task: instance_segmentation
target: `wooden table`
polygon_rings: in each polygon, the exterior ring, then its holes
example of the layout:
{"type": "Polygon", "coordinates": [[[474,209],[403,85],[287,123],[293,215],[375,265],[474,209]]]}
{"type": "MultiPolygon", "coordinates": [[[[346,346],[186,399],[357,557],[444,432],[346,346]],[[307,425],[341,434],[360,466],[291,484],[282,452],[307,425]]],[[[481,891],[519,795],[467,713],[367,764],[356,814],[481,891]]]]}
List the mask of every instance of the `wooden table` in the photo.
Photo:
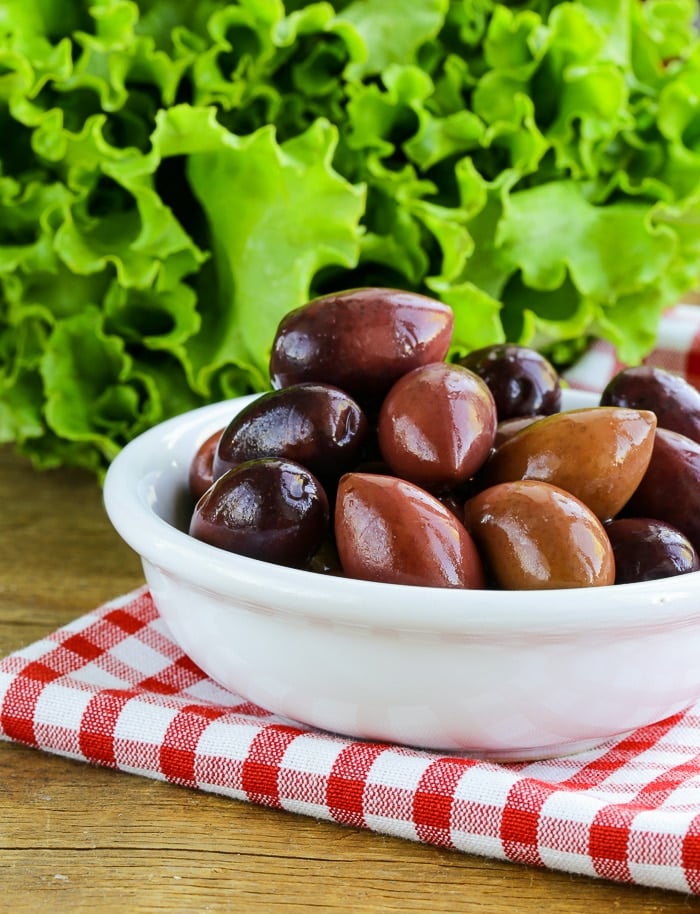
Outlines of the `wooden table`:
{"type": "MultiPolygon", "coordinates": [[[[577,914],[590,911],[647,913],[700,911],[700,900],[668,892],[619,885],[464,855],[194,791],[53,756],[18,745],[0,742],[0,911],[20,912],[128,912],[277,912],[293,910],[325,912],[472,912],[577,914]]],[[[101,493],[94,478],[72,471],[37,472],[6,448],[0,448],[0,656],[27,644],[107,600],[143,583],[140,563],[112,530],[102,507],[101,493]]]]}

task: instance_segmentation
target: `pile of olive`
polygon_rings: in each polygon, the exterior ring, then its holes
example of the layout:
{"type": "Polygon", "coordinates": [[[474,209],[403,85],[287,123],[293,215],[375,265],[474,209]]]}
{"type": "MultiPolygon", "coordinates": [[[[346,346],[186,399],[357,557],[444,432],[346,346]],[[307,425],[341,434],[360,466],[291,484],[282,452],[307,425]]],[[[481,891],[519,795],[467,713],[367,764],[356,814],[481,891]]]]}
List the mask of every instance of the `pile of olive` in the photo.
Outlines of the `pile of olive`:
{"type": "Polygon", "coordinates": [[[215,546],[265,561],[373,581],[415,585],[469,588],[536,589],[607,585],[665,577],[700,569],[700,393],[682,378],[657,368],[626,368],[608,384],[597,407],[561,411],[561,380],[550,362],[533,349],[512,344],[493,345],[448,362],[453,326],[452,309],[428,297],[393,289],[361,288],[319,298],[288,314],[277,328],[270,360],[271,391],[257,398],[200,446],[190,468],[190,488],[195,501],[189,533],[215,546]]]}

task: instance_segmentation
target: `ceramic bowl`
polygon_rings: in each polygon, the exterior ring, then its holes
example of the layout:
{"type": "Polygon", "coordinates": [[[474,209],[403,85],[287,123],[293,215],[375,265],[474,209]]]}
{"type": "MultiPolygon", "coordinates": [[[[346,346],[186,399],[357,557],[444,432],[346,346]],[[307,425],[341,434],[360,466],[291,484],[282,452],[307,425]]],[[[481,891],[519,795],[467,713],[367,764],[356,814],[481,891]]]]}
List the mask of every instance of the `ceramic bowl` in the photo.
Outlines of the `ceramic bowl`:
{"type": "MultiPolygon", "coordinates": [[[[287,568],[228,553],[195,540],[186,533],[192,505],[187,486],[189,464],[198,446],[250,400],[249,396],[200,408],[152,428],[125,447],[109,468],[104,487],[105,508],[116,531],[141,558],[145,577],[158,610],[182,649],[213,679],[236,694],[288,719],[345,735],[502,760],[536,759],[571,753],[592,746],[683,710],[700,698],[700,572],[659,581],[597,588],[530,592],[469,591],[372,583],[287,568]]],[[[566,392],[563,408],[594,404],[594,397],[578,392],[566,392]]]]}

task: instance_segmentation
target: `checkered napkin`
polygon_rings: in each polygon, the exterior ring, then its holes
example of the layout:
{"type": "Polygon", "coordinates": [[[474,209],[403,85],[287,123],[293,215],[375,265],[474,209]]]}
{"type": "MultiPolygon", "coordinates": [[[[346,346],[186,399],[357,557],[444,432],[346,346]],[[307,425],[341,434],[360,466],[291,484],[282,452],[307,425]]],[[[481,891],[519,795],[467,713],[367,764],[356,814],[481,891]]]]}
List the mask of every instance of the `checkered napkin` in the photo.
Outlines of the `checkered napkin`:
{"type": "MultiPolygon", "coordinates": [[[[142,588],[112,601],[0,661],[0,737],[68,757],[227,796],[460,851],[613,880],[700,894],[700,705],[579,755],[533,763],[495,764],[460,755],[423,751],[396,745],[360,741],[314,730],[278,717],[215,684],[177,647],[146,590],[142,588]]],[[[700,308],[678,307],[665,319],[652,360],[700,381],[700,308]]],[[[601,344],[588,353],[588,370],[579,365],[569,383],[585,389],[599,389],[618,367],[612,349],[601,344]]]]}
{"type": "Polygon", "coordinates": [[[291,724],[215,685],[177,648],[144,588],[111,602],[0,662],[0,731],[4,737],[54,753],[227,796],[467,852],[619,880],[700,893],[700,707],[583,754],[552,761],[500,765],[393,745],[352,740],[291,724]]]}

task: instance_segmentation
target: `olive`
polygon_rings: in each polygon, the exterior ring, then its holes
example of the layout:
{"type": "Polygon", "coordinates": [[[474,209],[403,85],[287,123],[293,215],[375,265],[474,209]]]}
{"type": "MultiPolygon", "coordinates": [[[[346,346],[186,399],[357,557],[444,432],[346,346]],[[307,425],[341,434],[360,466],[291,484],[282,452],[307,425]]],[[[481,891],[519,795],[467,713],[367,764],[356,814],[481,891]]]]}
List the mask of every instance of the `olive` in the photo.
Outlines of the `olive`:
{"type": "Polygon", "coordinates": [[[420,294],[394,289],[367,287],[326,295],[288,313],[279,324],[274,338],[270,360],[270,377],[273,388],[281,388],[304,381],[319,381],[337,386],[359,400],[364,405],[377,403],[400,376],[422,364],[445,359],[451,340],[454,320],[452,310],[441,302],[420,294]]]}
{"type": "Polygon", "coordinates": [[[213,464],[215,452],[223,429],[219,429],[208,437],[198,448],[190,464],[188,481],[190,492],[195,500],[199,499],[212,484],[214,480],[213,464]]]}
{"type": "Polygon", "coordinates": [[[623,369],[610,380],[601,395],[601,405],[614,405],[654,411],[659,426],[684,435],[700,444],[700,391],[682,376],[656,366],[643,365],[623,369]]]}
{"type": "Polygon", "coordinates": [[[567,411],[544,417],[519,431],[499,445],[484,467],[483,485],[526,479],[537,479],[562,488],[579,498],[602,520],[609,520],[618,513],[632,495],[647,469],[653,447],[656,418],[652,412],[615,407],[590,407],[567,411]]]}
{"type": "Polygon", "coordinates": [[[326,493],[318,481],[308,469],[291,461],[275,458],[262,458],[244,463],[226,472],[214,482],[196,504],[189,527],[190,534],[200,540],[228,551],[277,564],[302,567],[311,559],[328,531],[329,509],[326,493]]]}
{"type": "Polygon", "coordinates": [[[604,526],[613,549],[616,570],[615,579],[616,584],[655,580],[687,573],[700,569],[698,554],[690,542],[681,532],[671,525],[654,519],[625,517],[614,519],[604,526]]]}
{"type": "Polygon", "coordinates": [[[494,397],[499,421],[527,415],[548,415],[559,411],[561,404],[561,383],[557,371],[547,358],[532,348],[510,343],[501,343],[477,349],[458,359],[458,363],[479,375],[489,387],[494,397]]]}
{"type": "Polygon", "coordinates": [[[302,383],[264,394],[248,405],[232,419],[222,434],[215,454],[213,471],[216,478],[228,469],[248,460],[264,457],[282,457],[304,465],[321,480],[337,478],[354,464],[360,455],[367,430],[367,420],[359,405],[343,391],[329,385],[318,383],[302,383]]]}
{"type": "Polygon", "coordinates": [[[568,492],[548,483],[534,480],[500,483],[477,494],[465,504],[465,525],[472,535],[488,569],[497,586],[510,590],[527,590],[567,588],[613,584],[615,571],[612,549],[603,525],[588,507],[568,492]]]}
{"type": "Polygon", "coordinates": [[[342,567],[346,576],[373,581],[422,586],[479,588],[485,585],[482,563],[472,539],[462,524],[447,507],[420,487],[396,477],[357,473],[348,473],[339,481],[335,512],[335,538],[342,567]]]}
{"type": "Polygon", "coordinates": [[[681,434],[664,428],[657,428],[650,460],[646,472],[624,510],[625,516],[649,517],[671,524],[686,536],[696,550],[700,551],[700,444],[681,434]]]}
{"type": "Polygon", "coordinates": [[[561,381],[552,363],[536,349],[510,343],[494,344],[447,362],[455,323],[451,307],[431,297],[398,289],[365,287],[324,295],[287,314],[278,324],[269,360],[271,391],[258,397],[198,446],[189,468],[188,487],[195,501],[189,533],[211,545],[247,556],[318,573],[421,586],[525,589],[594,586],[648,580],[700,570],[700,392],[679,375],[651,365],[622,370],[608,383],[597,407],[561,411],[561,381]]]}
{"type": "Polygon", "coordinates": [[[461,366],[438,362],[415,369],[398,380],[393,386],[382,403],[378,420],[378,440],[382,456],[394,474],[432,491],[451,489],[464,482],[479,469],[490,453],[496,430],[496,408],[489,388],[479,376],[461,366]]]}

